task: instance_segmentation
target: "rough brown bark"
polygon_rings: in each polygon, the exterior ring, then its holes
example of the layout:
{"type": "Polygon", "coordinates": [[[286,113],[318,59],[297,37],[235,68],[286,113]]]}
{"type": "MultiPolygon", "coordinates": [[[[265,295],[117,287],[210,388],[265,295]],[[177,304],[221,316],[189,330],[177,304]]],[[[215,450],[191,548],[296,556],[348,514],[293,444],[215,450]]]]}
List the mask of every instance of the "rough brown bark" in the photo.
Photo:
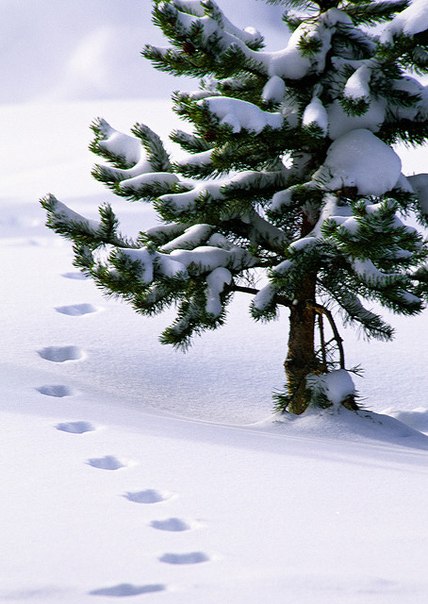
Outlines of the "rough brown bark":
{"type": "Polygon", "coordinates": [[[306,387],[306,376],[317,368],[314,337],[315,327],[315,298],[316,280],[315,275],[308,275],[304,279],[298,296],[291,307],[289,320],[290,324],[288,343],[288,353],[284,365],[286,374],[288,394],[291,400],[287,408],[290,413],[299,414],[304,412],[308,405],[308,399],[306,387]]]}

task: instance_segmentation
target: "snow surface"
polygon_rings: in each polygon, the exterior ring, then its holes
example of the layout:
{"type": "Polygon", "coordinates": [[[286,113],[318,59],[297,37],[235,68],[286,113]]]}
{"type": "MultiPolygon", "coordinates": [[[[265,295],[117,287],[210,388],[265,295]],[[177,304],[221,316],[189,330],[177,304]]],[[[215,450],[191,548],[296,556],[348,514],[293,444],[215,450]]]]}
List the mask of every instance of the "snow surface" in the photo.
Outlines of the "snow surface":
{"type": "MultiPolygon", "coordinates": [[[[285,314],[272,324],[256,324],[249,318],[247,298],[237,296],[224,329],[204,335],[185,356],[159,344],[156,338],[172,315],[143,320],[125,305],[106,298],[72,266],[70,245],[44,227],[44,214],[35,200],[50,191],[77,213],[97,220],[97,204],[109,200],[118,214],[124,232],[134,236],[142,226],[158,227],[150,208],[117,200],[88,175],[94,160],[87,151],[89,123],[99,114],[123,132],[140,119],[164,137],[178,124],[163,101],[147,99],[177,85],[143,63],[137,54],[147,37],[140,27],[140,16],[148,23],[147,1],[75,0],[54,11],[50,1],[15,3],[2,0],[2,91],[0,163],[0,254],[2,270],[2,325],[0,377],[1,485],[0,512],[0,603],[85,604],[123,600],[172,604],[314,604],[425,604],[427,597],[426,565],[428,536],[426,512],[428,406],[426,360],[427,314],[412,319],[392,318],[398,334],[393,344],[360,342],[350,330],[344,331],[348,365],[363,364],[365,379],[353,378],[369,412],[309,413],[302,418],[271,417],[271,390],[283,385],[282,365],[287,335],[285,314]],[[146,100],[107,102],[105,98],[143,95],[146,100]],[[81,100],[50,105],[48,99],[81,100]]],[[[426,173],[426,153],[400,150],[404,174],[426,173]]],[[[251,0],[251,11],[258,11],[257,27],[264,31],[283,9],[251,0]]],[[[250,0],[236,0],[227,7],[230,17],[245,18],[250,0]]],[[[210,278],[213,304],[227,275],[222,272],[210,278]]]]}
{"type": "MultiPolygon", "coordinates": [[[[286,316],[271,324],[256,324],[248,316],[248,300],[238,296],[224,329],[204,335],[185,356],[158,344],[157,336],[169,317],[142,319],[127,306],[106,298],[72,266],[70,245],[43,227],[44,215],[34,199],[50,190],[81,214],[96,216],[97,202],[114,199],[108,191],[100,194],[88,176],[87,125],[98,113],[122,129],[139,118],[163,135],[176,124],[161,102],[97,103],[2,107],[0,127],[10,146],[2,149],[2,183],[0,224],[3,292],[2,359],[0,383],[2,462],[0,602],[12,604],[18,601],[74,604],[107,603],[115,598],[176,604],[250,604],[295,602],[299,604],[425,604],[428,585],[425,569],[428,535],[426,519],[427,439],[419,430],[428,430],[426,355],[427,317],[393,319],[398,334],[395,343],[363,343],[350,331],[344,332],[349,365],[361,362],[366,369],[365,379],[353,378],[371,413],[308,414],[303,418],[271,417],[271,389],[281,387],[286,334],[286,316]],[[25,139],[17,134],[19,124],[28,123],[32,135],[25,139]],[[379,413],[388,406],[390,417],[379,413]],[[30,167],[23,157],[34,158],[30,167]]],[[[125,233],[155,223],[149,208],[119,200],[115,203],[125,233]]],[[[212,278],[213,301],[227,275],[222,273],[212,278]]]]}

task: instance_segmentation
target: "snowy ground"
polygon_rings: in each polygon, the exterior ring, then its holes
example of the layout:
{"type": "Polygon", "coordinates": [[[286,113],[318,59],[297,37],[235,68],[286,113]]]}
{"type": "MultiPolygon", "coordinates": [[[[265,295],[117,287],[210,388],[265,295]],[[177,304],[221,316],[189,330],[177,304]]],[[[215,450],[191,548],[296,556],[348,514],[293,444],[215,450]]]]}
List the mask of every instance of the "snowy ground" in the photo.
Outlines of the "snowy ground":
{"type": "MultiPolygon", "coordinates": [[[[76,0],[53,12],[50,0],[24,4],[1,0],[3,49],[0,57],[3,85],[0,94],[0,263],[2,274],[0,368],[0,603],[108,604],[118,598],[133,602],[191,604],[426,604],[428,588],[425,565],[428,553],[427,493],[428,479],[428,375],[426,369],[427,316],[393,320],[398,334],[393,344],[361,342],[349,329],[345,333],[348,365],[362,364],[366,372],[356,384],[372,417],[310,415],[297,421],[271,422],[271,390],[282,386],[287,319],[264,326],[251,322],[245,298],[237,298],[224,329],[204,335],[186,355],[158,345],[157,336],[169,318],[143,319],[126,306],[106,298],[72,267],[70,246],[45,228],[43,214],[36,200],[50,191],[84,215],[95,215],[97,203],[113,199],[88,175],[93,159],[86,150],[89,139],[88,125],[98,114],[125,131],[134,121],[144,121],[165,137],[175,124],[166,104],[154,98],[179,85],[145,65],[137,55],[144,41],[160,42],[159,35],[149,28],[148,1],[76,0]]],[[[242,22],[250,6],[262,31],[271,31],[280,8],[252,0],[235,0],[227,13],[242,22]]],[[[153,223],[151,211],[122,201],[115,205],[127,233],[153,223]]],[[[405,153],[405,173],[427,171],[425,153],[405,153]]]]}
{"type": "MultiPolygon", "coordinates": [[[[339,417],[309,415],[305,420],[271,423],[271,388],[281,386],[287,319],[268,325],[256,325],[249,320],[245,298],[236,300],[227,327],[200,339],[186,356],[159,345],[156,337],[168,318],[142,319],[125,305],[107,299],[72,267],[69,245],[43,227],[44,217],[35,200],[49,190],[78,210],[94,212],[98,201],[111,197],[89,178],[88,123],[99,114],[121,129],[140,119],[166,134],[172,123],[166,106],[158,102],[95,102],[90,103],[2,106],[0,129],[8,144],[1,147],[0,252],[2,270],[1,419],[1,494],[0,602],[106,603],[120,597],[133,601],[181,604],[281,604],[426,603],[428,586],[424,564],[428,553],[427,492],[428,438],[419,431],[428,430],[426,354],[427,316],[395,322],[398,337],[393,344],[366,344],[346,331],[349,362],[364,364],[367,377],[357,382],[368,409],[378,413],[387,408],[419,432],[380,414],[362,419],[344,411],[339,417]]],[[[149,211],[119,201],[125,229],[154,220],[149,211]]]]}

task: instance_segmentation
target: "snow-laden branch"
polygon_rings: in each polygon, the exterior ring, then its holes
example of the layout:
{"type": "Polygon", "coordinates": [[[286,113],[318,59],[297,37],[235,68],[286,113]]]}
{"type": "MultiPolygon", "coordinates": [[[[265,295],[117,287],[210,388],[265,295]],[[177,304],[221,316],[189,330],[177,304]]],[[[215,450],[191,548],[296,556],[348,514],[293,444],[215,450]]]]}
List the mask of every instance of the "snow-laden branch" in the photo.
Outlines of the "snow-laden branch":
{"type": "Polygon", "coordinates": [[[328,150],[327,156],[323,166],[313,175],[313,179],[322,189],[333,191],[348,187],[356,187],[360,195],[382,195],[394,188],[401,176],[401,160],[392,148],[383,142],[370,131],[366,129],[355,129],[343,135],[334,141],[328,150]]]}
{"type": "Polygon", "coordinates": [[[391,44],[395,36],[403,34],[410,37],[428,30],[428,13],[426,0],[412,0],[410,5],[395,16],[389,24],[385,26],[381,34],[381,42],[391,44]]]}
{"type": "Polygon", "coordinates": [[[211,113],[217,116],[221,124],[229,125],[234,133],[238,133],[243,129],[256,133],[261,132],[264,128],[269,127],[275,129],[279,129],[283,126],[284,118],[280,113],[264,111],[252,103],[245,101],[233,98],[217,96],[198,101],[198,105],[206,105],[211,113]]]}
{"type": "MultiPolygon", "coordinates": [[[[224,52],[233,47],[239,49],[249,64],[256,65],[261,72],[270,77],[279,76],[286,79],[297,80],[307,76],[310,72],[320,73],[324,68],[327,55],[331,48],[331,38],[337,27],[353,25],[351,19],[343,12],[335,8],[331,8],[321,15],[319,19],[302,23],[292,34],[286,46],[278,51],[253,50],[250,46],[261,41],[260,33],[251,28],[241,30],[233,25],[224,15],[213,0],[208,3],[188,2],[181,0],[175,0],[171,3],[166,3],[159,5],[159,11],[167,13],[173,13],[177,29],[183,34],[187,34],[191,40],[193,30],[202,31],[205,40],[215,39],[216,43],[224,52]],[[309,52],[304,50],[311,47],[309,52]]],[[[158,48],[157,52],[166,53],[167,49],[158,48]]]]}

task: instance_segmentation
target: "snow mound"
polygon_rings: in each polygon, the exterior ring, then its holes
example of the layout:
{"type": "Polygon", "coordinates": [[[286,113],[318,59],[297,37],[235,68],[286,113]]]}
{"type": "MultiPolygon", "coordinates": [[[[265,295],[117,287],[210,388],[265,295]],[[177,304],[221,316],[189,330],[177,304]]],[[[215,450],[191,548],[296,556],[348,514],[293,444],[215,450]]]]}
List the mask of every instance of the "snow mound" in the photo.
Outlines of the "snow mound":
{"type": "Polygon", "coordinates": [[[308,409],[302,416],[295,416],[287,413],[274,416],[263,422],[256,424],[257,428],[271,432],[283,432],[284,435],[314,439],[318,438],[323,440],[329,439],[358,442],[364,441],[368,444],[388,443],[389,445],[406,447],[416,449],[428,450],[428,436],[391,416],[363,410],[359,411],[350,411],[342,407],[338,409],[329,409],[321,410],[317,408],[308,409]]]}
{"type": "Polygon", "coordinates": [[[384,410],[383,413],[391,416],[410,427],[418,431],[423,432],[428,432],[428,409],[424,407],[419,407],[409,410],[401,410],[390,408],[384,410]]]}
{"type": "Polygon", "coordinates": [[[356,187],[361,195],[382,195],[396,186],[401,174],[401,161],[397,154],[388,146],[367,129],[357,129],[343,135],[333,142],[328,151],[325,163],[312,177],[328,190],[338,190],[344,187],[356,187]]]}

